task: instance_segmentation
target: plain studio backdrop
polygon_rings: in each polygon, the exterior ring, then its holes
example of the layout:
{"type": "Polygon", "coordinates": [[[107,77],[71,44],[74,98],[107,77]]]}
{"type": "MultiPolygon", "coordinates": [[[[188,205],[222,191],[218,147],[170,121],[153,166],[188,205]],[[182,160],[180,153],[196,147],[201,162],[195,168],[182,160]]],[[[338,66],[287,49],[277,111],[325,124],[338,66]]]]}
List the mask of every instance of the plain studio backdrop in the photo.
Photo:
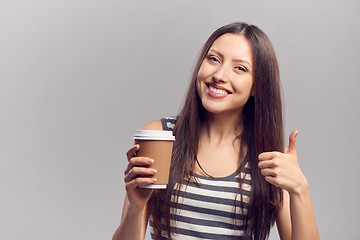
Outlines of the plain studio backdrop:
{"type": "MultiPolygon", "coordinates": [[[[359,94],[360,18],[358,1],[248,1],[234,0],[220,1],[200,0],[196,1],[68,0],[2,0],[0,7],[0,239],[8,240],[17,239],[43,240],[47,239],[86,240],[110,239],[119,223],[125,191],[123,173],[127,163],[125,152],[132,144],[132,133],[148,121],[178,114],[197,55],[206,39],[217,28],[233,21],[244,21],[259,26],[271,38],[277,53],[283,86],[285,130],[286,140],[293,129],[299,128],[298,155],[300,165],[309,182],[321,239],[360,239],[358,221],[360,196],[359,191],[359,143],[360,101],[359,94]]],[[[273,227],[270,239],[278,239],[276,227],[273,227]]]]}

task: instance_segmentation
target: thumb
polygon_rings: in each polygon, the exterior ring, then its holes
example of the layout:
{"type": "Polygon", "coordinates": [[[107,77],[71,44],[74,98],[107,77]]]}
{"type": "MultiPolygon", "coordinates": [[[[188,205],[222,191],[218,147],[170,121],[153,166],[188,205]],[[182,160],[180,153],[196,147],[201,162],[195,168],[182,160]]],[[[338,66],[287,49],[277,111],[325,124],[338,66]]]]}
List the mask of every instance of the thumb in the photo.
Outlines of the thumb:
{"type": "Polygon", "coordinates": [[[296,153],[296,138],[298,134],[299,130],[297,129],[295,130],[290,134],[289,139],[289,146],[287,150],[287,153],[296,153]]]}

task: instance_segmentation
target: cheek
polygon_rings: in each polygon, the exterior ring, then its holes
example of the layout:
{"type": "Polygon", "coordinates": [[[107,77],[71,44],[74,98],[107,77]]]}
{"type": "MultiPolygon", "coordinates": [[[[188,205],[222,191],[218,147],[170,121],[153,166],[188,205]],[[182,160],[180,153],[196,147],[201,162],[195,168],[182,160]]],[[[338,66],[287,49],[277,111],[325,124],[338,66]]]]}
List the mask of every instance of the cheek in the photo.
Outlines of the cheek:
{"type": "Polygon", "coordinates": [[[201,65],[200,69],[199,69],[197,74],[196,83],[197,91],[199,92],[202,86],[201,82],[202,83],[203,82],[205,78],[204,69],[202,65],[201,65]]]}
{"type": "Polygon", "coordinates": [[[196,80],[196,89],[197,93],[201,98],[201,81],[199,79],[199,75],[196,80]]]}
{"type": "Polygon", "coordinates": [[[204,69],[203,64],[202,64],[199,69],[197,75],[197,81],[201,81],[203,79],[204,75],[204,69]]]}
{"type": "Polygon", "coordinates": [[[236,86],[234,86],[238,91],[244,93],[242,94],[250,95],[248,96],[252,95],[253,91],[253,83],[252,79],[242,79],[242,81],[240,80],[236,86]]]}
{"type": "Polygon", "coordinates": [[[252,81],[248,84],[249,94],[251,95],[253,92],[253,81],[252,81]]]}

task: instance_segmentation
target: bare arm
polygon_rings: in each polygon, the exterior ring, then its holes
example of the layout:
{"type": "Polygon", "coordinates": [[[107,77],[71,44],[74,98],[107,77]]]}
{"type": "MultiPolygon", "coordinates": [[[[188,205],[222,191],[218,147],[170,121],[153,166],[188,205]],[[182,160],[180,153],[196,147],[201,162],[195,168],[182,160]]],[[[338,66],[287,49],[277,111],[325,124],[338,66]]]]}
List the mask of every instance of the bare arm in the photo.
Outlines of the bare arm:
{"type": "Polygon", "coordinates": [[[320,239],[313,209],[311,199],[308,188],[305,188],[303,193],[298,195],[290,195],[284,190],[284,203],[283,207],[278,216],[276,221],[280,238],[285,240],[288,239],[296,240],[297,239],[320,239]]]}
{"type": "Polygon", "coordinates": [[[115,240],[128,240],[126,239],[133,240],[140,240],[144,239],[146,231],[148,218],[147,220],[146,208],[140,210],[129,207],[129,202],[127,197],[126,197],[124,202],[122,215],[121,222],[120,226],[116,230],[112,239],[115,240]]]}
{"type": "Polygon", "coordinates": [[[296,129],[290,136],[289,149],[284,150],[284,153],[276,152],[267,152],[259,155],[259,166],[263,175],[268,182],[283,189],[284,197],[284,203],[277,218],[277,225],[281,239],[304,240],[316,240],[320,238],[318,231],[312,204],[308,183],[298,164],[296,150],[296,137],[298,132],[296,129]]]}
{"type": "MultiPolygon", "coordinates": [[[[125,179],[124,177],[126,192],[126,196],[123,207],[121,222],[113,236],[113,240],[143,240],[145,236],[148,218],[147,215],[146,204],[150,197],[152,192],[152,189],[142,189],[137,187],[139,186],[154,183],[154,180],[148,177],[155,173],[151,167],[152,159],[144,157],[136,157],[136,153],[140,146],[134,145],[127,153],[128,165],[125,171],[125,179]]],[[[149,130],[162,130],[162,126],[160,121],[154,121],[145,125],[142,129],[149,130]]]]}
{"type": "Polygon", "coordinates": [[[290,199],[289,195],[287,191],[283,190],[283,194],[284,198],[283,201],[283,205],[279,212],[278,217],[277,215],[276,223],[278,230],[280,238],[283,240],[291,239],[291,225],[290,206],[290,199]]]}

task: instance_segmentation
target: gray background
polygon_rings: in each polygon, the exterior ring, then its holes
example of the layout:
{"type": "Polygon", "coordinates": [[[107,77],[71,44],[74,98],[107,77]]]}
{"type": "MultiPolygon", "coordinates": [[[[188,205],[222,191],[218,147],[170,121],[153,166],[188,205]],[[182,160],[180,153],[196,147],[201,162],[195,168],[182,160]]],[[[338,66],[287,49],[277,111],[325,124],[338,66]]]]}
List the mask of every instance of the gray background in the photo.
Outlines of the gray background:
{"type": "MultiPolygon", "coordinates": [[[[0,222],[0,239],[110,239],[119,223],[124,194],[123,171],[126,165],[125,152],[132,143],[131,134],[148,121],[171,115],[176,115],[182,102],[196,56],[205,40],[216,28],[234,21],[244,21],[260,26],[269,36],[277,51],[284,91],[286,136],[295,128],[300,128],[298,139],[298,152],[300,164],[309,181],[318,225],[322,239],[360,239],[358,221],[360,196],[359,191],[359,166],[358,148],[360,131],[358,125],[360,117],[358,92],[359,88],[360,22],[359,5],[357,1],[234,1],[184,0],[180,1],[50,0],[2,0],[0,4],[0,222]]],[[[279,239],[274,227],[270,239],[279,239]]]]}

